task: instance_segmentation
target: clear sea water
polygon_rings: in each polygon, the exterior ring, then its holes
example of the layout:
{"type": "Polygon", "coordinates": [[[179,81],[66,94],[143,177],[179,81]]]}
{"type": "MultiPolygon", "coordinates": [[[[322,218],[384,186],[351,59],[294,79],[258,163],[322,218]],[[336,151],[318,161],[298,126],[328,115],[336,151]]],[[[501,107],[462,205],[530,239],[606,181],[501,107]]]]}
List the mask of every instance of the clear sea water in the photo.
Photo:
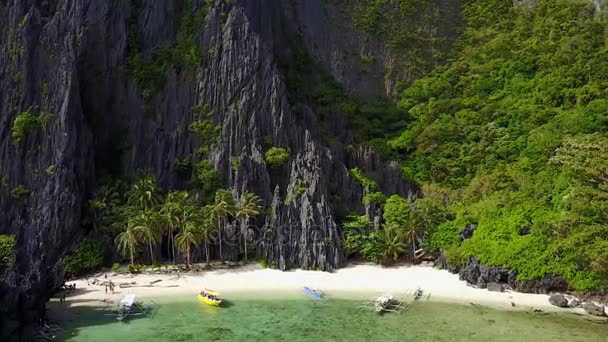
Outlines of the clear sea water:
{"type": "Polygon", "coordinates": [[[118,342],[139,341],[362,341],[489,341],[493,342],[512,341],[554,342],[559,341],[608,341],[608,324],[579,315],[558,313],[538,313],[519,311],[504,311],[468,305],[440,303],[431,301],[414,302],[405,313],[380,315],[356,307],[362,303],[363,299],[326,299],[316,302],[305,295],[291,295],[271,299],[267,296],[244,295],[232,297],[225,307],[211,307],[198,302],[195,297],[165,298],[157,300],[157,308],[152,318],[134,318],[122,323],[109,316],[104,316],[99,307],[73,307],[68,309],[62,325],[68,330],[58,338],[62,341],[118,342]]]}

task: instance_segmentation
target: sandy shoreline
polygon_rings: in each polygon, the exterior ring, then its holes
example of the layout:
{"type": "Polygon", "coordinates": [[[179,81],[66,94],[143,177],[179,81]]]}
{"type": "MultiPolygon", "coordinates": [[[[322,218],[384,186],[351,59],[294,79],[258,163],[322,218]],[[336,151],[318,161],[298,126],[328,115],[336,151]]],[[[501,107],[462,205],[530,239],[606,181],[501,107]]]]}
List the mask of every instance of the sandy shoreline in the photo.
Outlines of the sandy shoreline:
{"type": "MultiPolygon", "coordinates": [[[[431,295],[429,300],[467,304],[472,303],[510,310],[521,310],[540,309],[544,311],[551,311],[585,313],[580,309],[562,309],[552,306],[548,301],[548,295],[517,293],[519,292],[493,292],[468,286],[455,275],[445,271],[426,266],[403,266],[387,268],[369,264],[347,266],[332,273],[313,271],[296,270],[284,272],[268,269],[264,269],[257,265],[250,265],[234,268],[203,272],[175,273],[147,273],[135,275],[107,273],[108,279],[117,284],[136,282],[136,287],[122,288],[116,287],[114,294],[105,292],[105,286],[91,284],[92,278],[82,278],[67,283],[76,285],[77,290],[66,298],[67,304],[71,306],[88,305],[106,305],[103,300],[116,302],[126,294],[132,293],[144,298],[193,297],[204,287],[220,291],[227,297],[241,293],[264,292],[287,292],[300,293],[303,285],[323,290],[328,297],[369,298],[385,293],[393,293],[397,298],[419,287],[431,295]],[[150,286],[150,282],[161,280],[150,286]]],[[[103,274],[95,278],[101,281],[105,280],[103,274]]]]}

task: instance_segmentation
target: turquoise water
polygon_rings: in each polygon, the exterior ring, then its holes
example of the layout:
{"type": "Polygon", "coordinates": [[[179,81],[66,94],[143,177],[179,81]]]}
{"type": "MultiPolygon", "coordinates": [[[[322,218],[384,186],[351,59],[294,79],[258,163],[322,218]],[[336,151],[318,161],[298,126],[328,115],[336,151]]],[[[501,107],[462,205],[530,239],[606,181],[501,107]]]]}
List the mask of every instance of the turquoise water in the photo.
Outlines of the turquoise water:
{"type": "Polygon", "coordinates": [[[147,341],[363,341],[493,341],[552,341],[608,341],[608,324],[591,320],[587,317],[568,314],[499,311],[488,308],[432,302],[415,302],[405,313],[382,315],[356,308],[363,300],[343,299],[330,299],[315,301],[302,296],[276,300],[252,298],[233,298],[226,307],[216,308],[199,303],[195,298],[176,298],[159,300],[154,316],[150,318],[131,319],[126,322],[118,322],[110,316],[104,316],[100,308],[88,307],[75,307],[68,309],[62,325],[68,330],[59,338],[63,341],[147,341]]]}

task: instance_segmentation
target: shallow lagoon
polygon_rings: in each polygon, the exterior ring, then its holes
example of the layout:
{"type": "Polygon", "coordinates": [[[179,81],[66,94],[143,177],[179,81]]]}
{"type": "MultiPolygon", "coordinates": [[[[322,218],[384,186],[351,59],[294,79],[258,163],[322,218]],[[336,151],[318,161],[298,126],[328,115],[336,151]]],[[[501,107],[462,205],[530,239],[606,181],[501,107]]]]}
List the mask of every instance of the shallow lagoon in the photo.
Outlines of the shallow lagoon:
{"type": "Polygon", "coordinates": [[[584,316],[556,313],[537,313],[522,311],[503,311],[480,306],[452,304],[429,301],[415,302],[405,313],[380,315],[356,307],[364,301],[358,299],[330,298],[317,302],[302,295],[291,295],[271,299],[267,294],[260,298],[253,295],[233,296],[225,307],[215,308],[200,303],[194,298],[164,298],[157,300],[158,306],[153,317],[130,319],[126,322],[119,322],[110,316],[105,316],[100,308],[83,306],[66,309],[62,325],[68,330],[58,338],[63,341],[237,341],[471,341],[586,341],[608,341],[608,324],[584,316]]]}

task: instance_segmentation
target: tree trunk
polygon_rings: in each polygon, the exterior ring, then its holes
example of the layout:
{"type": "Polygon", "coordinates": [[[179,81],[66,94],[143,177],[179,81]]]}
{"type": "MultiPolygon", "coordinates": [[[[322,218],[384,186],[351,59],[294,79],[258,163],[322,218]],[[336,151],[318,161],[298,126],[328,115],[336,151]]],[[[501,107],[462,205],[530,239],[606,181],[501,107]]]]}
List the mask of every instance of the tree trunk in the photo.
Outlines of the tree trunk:
{"type": "Polygon", "coordinates": [[[208,266],[210,261],[209,255],[209,251],[208,242],[206,238],[205,240],[205,245],[206,261],[208,266]]]}
{"type": "Polygon", "coordinates": [[[415,262],[416,257],[415,256],[416,247],[415,244],[415,240],[416,238],[414,234],[412,237],[412,262],[415,262]]]}
{"type": "Polygon", "coordinates": [[[187,257],[187,269],[190,269],[190,248],[188,244],[186,249],[187,257]]]}
{"type": "Polygon", "coordinates": [[[245,263],[246,262],[248,261],[247,248],[247,237],[248,239],[247,232],[248,234],[246,223],[247,223],[247,219],[243,219],[243,225],[242,230],[244,241],[245,263]]]}
{"type": "Polygon", "coordinates": [[[175,247],[175,243],[173,231],[173,227],[170,232],[171,247],[172,253],[172,261],[174,265],[176,262],[175,247]]]}
{"type": "Polygon", "coordinates": [[[222,231],[221,218],[219,214],[218,217],[218,225],[219,243],[219,251],[220,261],[224,262],[223,261],[222,244],[222,231]]]}
{"type": "Polygon", "coordinates": [[[152,245],[152,241],[153,240],[149,239],[149,248],[151,260],[151,263],[154,264],[154,258],[152,245]]]}
{"type": "Polygon", "coordinates": [[[134,266],[134,261],[133,250],[133,246],[130,246],[132,247],[128,250],[130,250],[130,254],[131,266],[134,266]]]}

